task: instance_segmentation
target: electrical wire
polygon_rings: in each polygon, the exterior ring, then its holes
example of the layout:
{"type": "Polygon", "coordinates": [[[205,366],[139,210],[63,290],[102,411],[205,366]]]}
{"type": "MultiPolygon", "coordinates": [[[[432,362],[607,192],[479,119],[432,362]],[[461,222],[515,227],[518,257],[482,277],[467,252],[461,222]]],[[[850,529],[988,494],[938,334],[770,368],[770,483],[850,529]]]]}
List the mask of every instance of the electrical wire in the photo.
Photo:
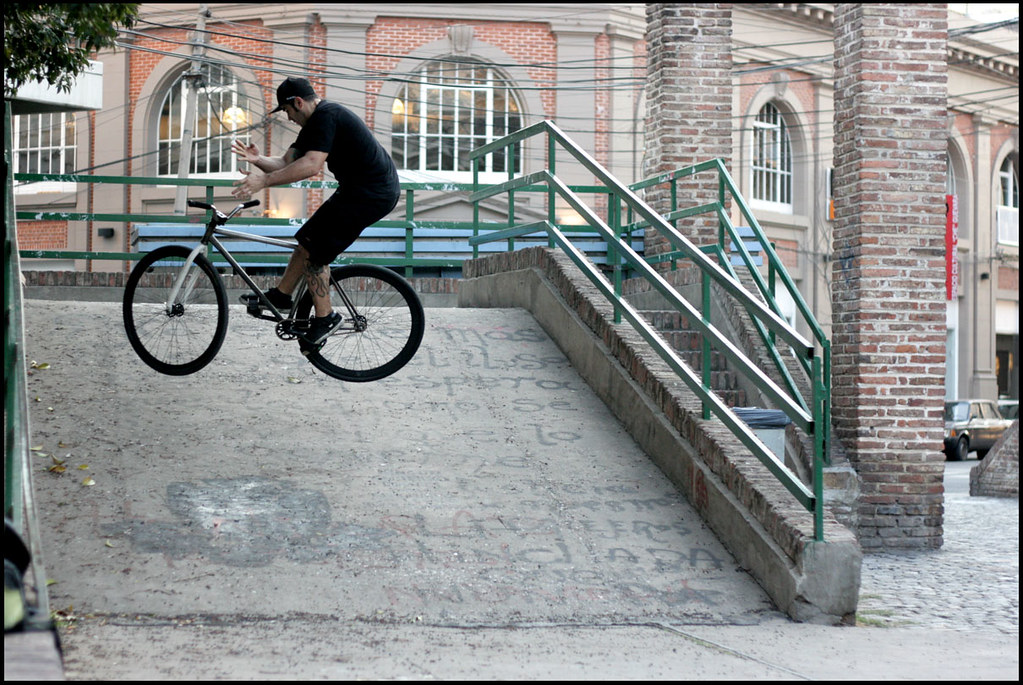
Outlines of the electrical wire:
{"type": "MultiPolygon", "coordinates": [[[[531,88],[540,91],[559,91],[580,92],[591,90],[611,92],[625,88],[633,93],[644,79],[634,78],[621,79],[608,79],[601,84],[582,89],[575,80],[564,86],[551,87],[537,86],[531,88]]],[[[619,67],[613,65],[607,66],[610,59],[579,60],[568,63],[557,63],[541,62],[526,64],[508,64],[503,66],[552,68],[552,65],[559,70],[563,68],[590,69],[598,68],[608,70],[619,69],[628,70],[634,73],[636,69],[633,56],[621,58],[628,61],[627,65],[619,67]]],[[[401,55],[391,55],[383,53],[369,53],[337,49],[255,37],[245,38],[254,42],[285,46],[294,49],[307,50],[311,49],[333,51],[341,54],[365,57],[372,56],[396,59],[405,57],[401,55]]],[[[381,80],[381,72],[345,68],[360,75],[343,74],[331,71],[325,72],[324,76],[334,79],[367,81],[372,80],[381,80]]],[[[787,68],[821,62],[832,59],[831,55],[808,58],[786,58],[777,62],[772,68],[787,68]]],[[[264,60],[269,62],[272,58],[256,53],[239,54],[237,50],[228,50],[207,42],[206,49],[216,52],[228,53],[235,57],[241,56],[255,61],[264,60]]],[[[132,37],[144,37],[148,39],[191,47],[192,43],[142,32],[124,29],[125,33],[132,37]]],[[[206,58],[205,62],[235,68],[239,66],[277,74],[290,73],[286,70],[255,67],[251,64],[240,65],[236,62],[226,60],[222,61],[206,58]]],[[[131,43],[119,43],[119,46],[129,50],[139,50],[184,59],[180,53],[147,48],[131,43]]],[[[806,111],[796,111],[789,114],[797,120],[790,125],[790,130],[797,130],[802,127],[812,130],[812,124],[803,122],[812,112],[806,111]]],[[[309,66],[304,61],[283,59],[280,55],[274,55],[273,65],[301,68],[309,66]]],[[[758,46],[744,46],[736,49],[745,50],[757,48],[783,47],[795,44],[806,45],[806,41],[798,43],[781,43],[758,46]]],[[[184,27],[146,20],[141,20],[145,23],[163,29],[180,29],[184,27]]],[[[334,83],[333,87],[356,94],[364,94],[362,89],[346,87],[334,83]]],[[[206,34],[237,38],[236,34],[206,29],[206,34]]],[[[1012,98],[1011,94],[1001,98],[993,98],[975,103],[965,103],[963,106],[993,102],[1012,98]]],[[[250,86],[256,86],[263,97],[267,88],[252,80],[242,82],[250,86]]],[[[828,136],[818,136],[815,141],[814,149],[821,149],[821,143],[830,140],[828,136]]],[[[388,112],[384,105],[374,108],[374,114],[386,116],[388,112]]],[[[269,122],[265,119],[260,122],[249,126],[248,129],[265,128],[269,122]]],[[[794,161],[809,159],[819,159],[819,154],[814,153],[801,157],[795,157],[794,161]]],[[[618,122],[634,123],[632,119],[617,119],[609,118],[608,123],[612,125],[618,122]]],[[[738,74],[754,73],[762,69],[759,67],[748,70],[736,70],[738,74]]],[[[433,62],[457,62],[461,60],[446,60],[442,57],[429,59],[433,62]]],[[[578,128],[572,131],[581,133],[594,134],[595,130],[578,128]]],[[[251,25],[237,22],[226,22],[238,27],[251,28],[251,25]]],[[[732,120],[746,120],[750,115],[735,115],[732,120]]],[[[591,118],[582,116],[573,118],[578,121],[591,121],[591,118]]],[[[740,126],[733,129],[739,132],[746,132],[749,128],[740,126]]],[[[189,23],[193,20],[191,15],[180,13],[189,23]]],[[[127,159],[140,158],[154,153],[143,153],[127,159]]],[[[817,115],[831,112],[831,110],[820,110],[812,113],[817,115]]],[[[391,77],[385,80],[402,82],[400,78],[391,77]]],[[[558,121],[572,121],[571,117],[561,117],[558,121]]],[[[1014,22],[1001,22],[1006,27],[1014,22]]],[[[984,30],[991,30],[998,27],[993,25],[984,30]]],[[[586,79],[584,83],[593,83],[593,79],[586,79]]],[[[808,80],[819,80],[824,77],[814,77],[808,80]]],[[[763,64],[763,71],[771,67],[763,64]]],[[[562,78],[558,83],[566,83],[562,78]]],[[[304,33],[294,32],[305,37],[304,33]]],[[[191,30],[196,30],[191,26],[187,26],[191,30]]],[[[106,165],[117,163],[112,161],[106,165]]],[[[823,40],[818,42],[831,42],[823,40]]],[[[292,128],[291,133],[296,133],[292,128]]]]}
{"type": "MultiPolygon", "coordinates": [[[[136,47],[135,49],[141,49],[171,56],[182,57],[179,54],[166,51],[161,51],[148,48],[140,48],[136,47]]],[[[207,62],[219,64],[225,66],[234,67],[238,66],[237,63],[226,61],[218,61],[208,58],[207,62]]],[[[355,88],[347,88],[343,86],[335,86],[339,89],[345,92],[351,92],[357,94],[363,94],[363,90],[355,88]]],[[[575,86],[565,88],[574,92],[581,92],[585,90],[575,86]]],[[[629,90],[634,89],[638,83],[638,80],[629,82],[629,90]]],[[[607,86],[593,86],[592,90],[608,90],[607,86]]],[[[386,110],[380,107],[377,111],[378,115],[382,113],[386,114],[386,110]]],[[[536,90],[546,91],[552,89],[543,87],[537,87],[536,90]]],[[[516,90],[527,90],[522,88],[511,88],[509,85],[509,89],[516,90]]],[[[375,75],[370,75],[363,78],[370,79],[375,75]]],[[[807,112],[797,112],[797,114],[810,114],[807,112]]],[[[276,70],[280,73],[287,73],[286,71],[280,70],[276,70]]],[[[389,79],[387,80],[397,81],[401,79],[389,79]]],[[[133,48],[129,44],[124,47],[133,48]]],[[[266,89],[260,85],[260,89],[266,89]]],[[[959,96],[964,98],[965,94],[959,96]]],[[[251,65],[245,65],[247,66],[251,68],[251,65]]],[[[407,83],[411,81],[403,81],[407,83]]],[[[614,124],[614,121],[609,122],[614,124]]]]}

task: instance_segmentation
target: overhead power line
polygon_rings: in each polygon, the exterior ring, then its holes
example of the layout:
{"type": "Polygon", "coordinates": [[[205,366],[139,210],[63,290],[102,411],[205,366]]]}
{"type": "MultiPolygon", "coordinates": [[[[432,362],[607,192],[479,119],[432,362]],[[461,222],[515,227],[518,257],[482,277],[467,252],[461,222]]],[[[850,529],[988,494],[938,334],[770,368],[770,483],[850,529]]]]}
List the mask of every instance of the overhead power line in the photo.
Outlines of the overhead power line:
{"type": "MultiPolygon", "coordinates": [[[[415,72],[394,75],[345,65],[333,66],[327,65],[322,77],[331,82],[332,88],[361,95],[365,89],[342,84],[378,80],[412,84],[415,72]]],[[[558,78],[558,86],[508,87],[515,91],[528,90],[572,93],[588,90],[635,93],[642,84],[643,78],[622,77],[605,79],[597,83],[593,79],[566,81],[558,78]]],[[[246,53],[223,48],[212,41],[207,43],[207,51],[249,60],[245,68],[280,74],[291,74],[309,68],[305,60],[282,57],[278,51],[272,58],[256,52],[246,53]],[[266,67],[256,66],[262,60],[266,67]]],[[[637,67],[630,56],[620,59],[584,59],[567,62],[512,63],[492,66],[534,67],[555,70],[625,71],[634,72],[637,67]]],[[[363,52],[306,44],[304,32],[300,32],[303,41],[288,41],[245,35],[245,40],[290,48],[297,52],[313,49],[349,56],[403,59],[405,55],[363,52]]],[[[771,63],[747,70],[737,69],[735,74],[744,74],[772,68],[794,68],[833,59],[831,55],[822,56],[782,58],[771,63]]],[[[164,42],[170,45],[187,46],[191,43],[150,32],[124,30],[126,36],[164,42]]],[[[141,46],[135,43],[120,42],[123,49],[144,51],[184,60],[185,56],[178,52],[141,46]]],[[[793,111],[790,116],[796,119],[789,128],[797,131],[808,116],[827,115],[831,110],[793,111]]],[[[581,116],[576,118],[560,117],[558,121],[585,124],[571,130],[591,134],[595,133],[591,117],[581,116]]],[[[189,19],[183,26],[144,20],[142,22],[159,29],[186,29],[194,31],[194,16],[181,14],[189,19]]],[[[988,111],[994,103],[1012,99],[1014,95],[1009,93],[1003,96],[993,96],[973,103],[988,111]]],[[[781,43],[736,47],[741,50],[785,47],[796,44],[805,45],[809,43],[781,43]]],[[[238,61],[207,57],[205,62],[235,68],[241,66],[238,61]]],[[[390,115],[389,102],[378,101],[374,111],[379,118],[390,115]]],[[[266,87],[254,80],[240,80],[241,84],[256,88],[262,98],[267,96],[266,87]]],[[[830,137],[817,132],[812,147],[817,152],[830,137]]],[[[217,36],[237,38],[237,34],[207,28],[202,33],[217,36]]],[[[251,131],[269,125],[269,119],[262,119],[239,131],[251,131]]],[[[748,115],[738,114],[732,117],[736,124],[733,130],[744,131],[741,123],[748,115]]],[[[457,62],[461,61],[442,57],[422,60],[424,62],[457,62]]],[[[633,123],[634,118],[618,119],[608,117],[607,123],[633,123]]],[[[294,135],[298,131],[286,124],[279,124],[285,126],[285,135],[294,135]]],[[[227,22],[241,30],[248,31],[251,25],[227,22]]],[[[823,77],[815,76],[805,80],[819,80],[823,77]]],[[[133,158],[144,157],[152,153],[144,153],[133,158]]],[[[121,117],[127,110],[119,108],[121,117]]],[[[146,98],[163,95],[154,93],[146,98]]],[[[979,93],[960,95],[970,97],[979,93]]]]}

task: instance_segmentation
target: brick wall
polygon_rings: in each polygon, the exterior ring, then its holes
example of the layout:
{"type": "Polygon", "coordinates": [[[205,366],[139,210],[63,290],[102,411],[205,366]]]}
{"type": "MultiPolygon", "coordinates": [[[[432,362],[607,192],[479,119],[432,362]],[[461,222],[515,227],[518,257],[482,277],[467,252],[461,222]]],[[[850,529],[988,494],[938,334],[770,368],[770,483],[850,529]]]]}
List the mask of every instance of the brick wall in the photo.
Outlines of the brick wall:
{"type": "Polygon", "coordinates": [[[836,436],[841,440],[862,480],[859,537],[864,548],[934,548],[942,545],[943,411],[945,361],[944,234],[947,68],[947,10],[944,4],[842,4],[835,7],[835,198],[833,292],[833,414],[836,436]]]}
{"type": "MultiPolygon", "coordinates": [[[[326,48],[326,29],[320,20],[318,15],[314,15],[306,26],[306,42],[309,47],[306,51],[305,60],[308,65],[308,77],[314,85],[314,89],[320,97],[327,97],[325,79],[320,78],[328,69],[326,48]]],[[[306,215],[309,216],[321,206],[325,198],[325,188],[310,188],[305,191],[306,199],[306,215]]],[[[323,181],[326,177],[322,171],[308,179],[314,181],[323,181]]],[[[269,205],[269,190],[267,190],[265,203],[269,205]]],[[[276,93],[276,87],[282,79],[278,77],[278,81],[274,89],[276,93]]],[[[372,119],[367,122],[372,128],[372,119]]],[[[274,93],[274,99],[276,107],[276,97],[274,93]]],[[[367,112],[372,112],[371,107],[367,112]]]]}
{"type": "MultiPolygon", "coordinates": [[[[24,285],[30,287],[110,287],[123,288],[128,277],[129,273],[111,272],[49,271],[23,271],[24,285]]],[[[431,277],[415,277],[407,279],[417,293],[424,294],[457,294],[460,279],[431,277]]],[[[222,277],[225,285],[230,290],[235,289],[246,290],[247,286],[240,276],[223,273],[222,277]]],[[[265,289],[275,285],[280,278],[275,275],[253,275],[252,277],[257,286],[265,289]]],[[[89,300],[87,295],[82,299],[89,300]]]]}
{"type": "Polygon", "coordinates": [[[18,250],[33,250],[64,249],[68,248],[68,225],[66,221],[17,221],[18,250]]]}
{"type": "MultiPolygon", "coordinates": [[[[545,117],[555,117],[556,69],[552,65],[557,64],[557,42],[548,25],[537,22],[484,22],[473,22],[475,40],[498,47],[521,64],[528,64],[527,72],[535,83],[520,86],[549,87],[541,95],[545,117]]],[[[449,26],[468,23],[463,20],[445,20],[381,16],[367,32],[367,70],[388,73],[394,70],[402,56],[430,43],[446,39],[449,26]]],[[[373,93],[379,92],[380,82],[369,81],[366,92],[373,93]]]]}
{"type": "MultiPolygon", "coordinates": [[[[647,5],[648,94],[645,135],[646,153],[643,176],[648,177],[715,158],[723,159],[729,168],[732,154],[731,5],[726,3],[700,4],[669,4],[653,3],[647,5]]],[[[717,201],[717,177],[712,174],[702,174],[678,183],[679,206],[692,206],[717,201]]],[[[714,243],[718,219],[705,215],[680,222],[679,230],[697,245],[714,243]]],[[[665,186],[647,191],[647,201],[662,214],[670,210],[668,191],[665,186]]],[[[671,249],[663,240],[651,233],[645,247],[647,255],[659,254],[671,249]]]]}
{"type": "Polygon", "coordinates": [[[774,84],[777,89],[778,84],[784,84],[784,90],[800,103],[800,114],[801,124],[808,130],[815,130],[819,123],[820,114],[817,110],[817,90],[820,84],[814,79],[808,79],[805,74],[794,70],[769,68],[773,66],[762,62],[750,61],[742,66],[740,76],[739,113],[748,114],[751,102],[764,85],[774,84]]]}

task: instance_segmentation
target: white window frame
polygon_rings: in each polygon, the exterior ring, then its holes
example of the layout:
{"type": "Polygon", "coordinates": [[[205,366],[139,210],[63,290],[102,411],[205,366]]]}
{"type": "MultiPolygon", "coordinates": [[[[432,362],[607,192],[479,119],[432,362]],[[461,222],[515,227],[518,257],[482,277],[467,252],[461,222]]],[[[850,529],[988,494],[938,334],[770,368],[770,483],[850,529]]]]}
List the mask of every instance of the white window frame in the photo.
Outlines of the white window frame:
{"type": "Polygon", "coordinates": [[[999,197],[996,209],[997,239],[999,244],[1019,246],[1019,190],[1012,159],[1007,156],[999,170],[999,197]]]}
{"type": "MultiPolygon", "coordinates": [[[[491,65],[475,60],[439,60],[427,64],[402,88],[392,102],[392,125],[391,132],[392,154],[400,170],[455,182],[471,182],[473,178],[471,163],[465,168],[459,168],[469,151],[521,128],[524,117],[521,102],[504,78],[491,65]],[[483,79],[466,77],[465,70],[485,70],[483,79]],[[482,104],[484,117],[475,116],[482,104]]],[[[479,179],[484,182],[497,182],[508,177],[504,155],[489,155],[481,161],[479,179]]],[[[522,146],[517,144],[515,154],[516,174],[523,168],[522,146]]]]}
{"type": "MultiPolygon", "coordinates": [[[[12,117],[13,163],[15,173],[69,174],[76,172],[77,154],[77,124],[75,112],[53,112],[36,114],[25,114],[12,117]],[[43,121],[48,122],[48,139],[44,140],[43,121]],[[57,170],[51,167],[56,156],[57,170]],[[44,169],[44,154],[47,162],[44,169]]],[[[15,195],[76,192],[78,183],[63,181],[46,181],[48,182],[17,183],[14,187],[15,195]]]]}
{"type": "Polygon", "coordinates": [[[752,128],[750,167],[750,191],[751,205],[774,212],[793,214],[793,158],[791,137],[782,112],[770,101],[762,107],[754,118],[752,128]]]}
{"type": "MultiPolygon", "coordinates": [[[[210,66],[204,69],[205,82],[201,82],[196,97],[197,104],[192,133],[192,154],[190,160],[190,178],[227,179],[238,175],[238,157],[231,152],[231,141],[237,139],[247,144],[250,140],[249,127],[244,119],[239,125],[224,114],[233,109],[240,109],[245,115],[252,116],[247,107],[247,98],[240,91],[237,78],[227,66],[212,65],[218,76],[227,77],[219,83],[210,84],[210,66]],[[209,170],[212,160],[219,161],[220,171],[196,171],[201,160],[209,170]],[[219,156],[212,151],[219,146],[219,156]]],[[[188,96],[188,77],[184,73],[168,90],[160,107],[157,125],[157,176],[178,177],[177,163],[184,126],[188,96]],[[177,110],[176,115],[172,113],[170,126],[176,128],[169,137],[165,137],[162,125],[168,106],[177,110]],[[165,148],[168,156],[164,157],[165,148]]]]}

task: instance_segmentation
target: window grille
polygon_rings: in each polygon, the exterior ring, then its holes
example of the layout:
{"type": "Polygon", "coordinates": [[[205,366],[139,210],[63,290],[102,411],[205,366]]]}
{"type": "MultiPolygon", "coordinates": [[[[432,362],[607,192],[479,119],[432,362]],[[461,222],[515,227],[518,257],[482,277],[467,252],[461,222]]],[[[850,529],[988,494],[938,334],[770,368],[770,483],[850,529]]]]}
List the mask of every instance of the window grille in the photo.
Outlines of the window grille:
{"type": "MultiPolygon", "coordinates": [[[[76,121],[74,113],[43,113],[13,116],[14,173],[69,174],[76,172],[77,154],[76,121]]],[[[75,190],[75,183],[45,182],[20,184],[14,189],[17,194],[47,192],[66,192],[75,190]]]]}
{"type": "Polygon", "coordinates": [[[763,204],[773,205],[775,209],[792,212],[793,159],[790,138],[787,125],[780,111],[773,105],[768,103],[761,109],[753,123],[753,150],[751,158],[752,186],[751,198],[763,204]]]}
{"type": "MultiPolygon", "coordinates": [[[[196,79],[197,91],[196,98],[197,106],[193,121],[190,175],[211,176],[228,176],[237,173],[237,158],[231,151],[232,140],[237,139],[247,144],[250,139],[249,131],[250,115],[247,98],[239,90],[237,78],[225,66],[205,65],[196,79]]],[[[188,75],[183,73],[166,94],[160,113],[158,141],[158,175],[177,175],[188,99],[188,75]]]]}
{"type": "Polygon", "coordinates": [[[996,212],[998,242],[1002,244],[1019,245],[1018,230],[1019,204],[1018,193],[1018,183],[1012,158],[1006,158],[1001,167],[999,173],[1000,186],[999,191],[999,200],[996,212]]]}
{"type": "MultiPolygon", "coordinates": [[[[427,65],[402,87],[392,104],[392,156],[400,169],[440,173],[458,180],[471,180],[472,167],[469,153],[474,149],[522,128],[521,106],[509,85],[491,66],[475,61],[435,61],[427,65]]],[[[503,149],[481,160],[480,174],[507,174],[509,162],[503,149]]],[[[521,146],[516,146],[514,172],[522,169],[521,146]]]]}

